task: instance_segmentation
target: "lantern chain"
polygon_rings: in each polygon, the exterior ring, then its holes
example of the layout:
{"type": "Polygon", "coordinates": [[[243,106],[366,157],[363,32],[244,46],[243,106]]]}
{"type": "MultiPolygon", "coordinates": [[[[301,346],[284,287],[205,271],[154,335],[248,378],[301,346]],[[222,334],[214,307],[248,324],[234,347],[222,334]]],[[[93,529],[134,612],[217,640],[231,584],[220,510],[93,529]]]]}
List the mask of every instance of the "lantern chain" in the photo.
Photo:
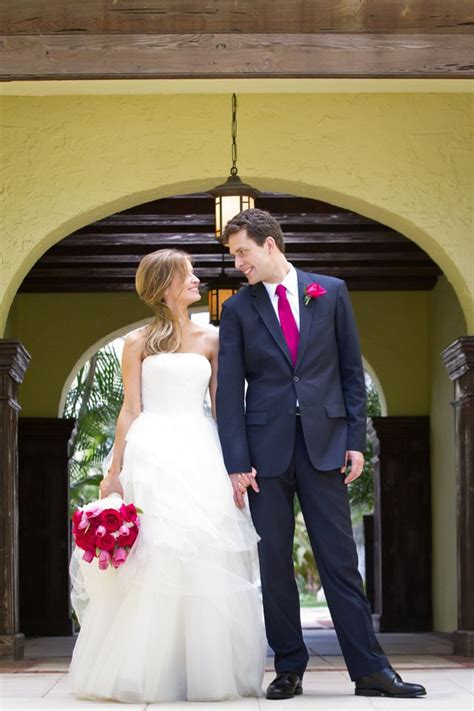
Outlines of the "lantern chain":
{"type": "Polygon", "coordinates": [[[231,175],[235,177],[238,173],[237,164],[237,141],[236,143],[237,135],[237,99],[235,93],[232,96],[232,156],[232,167],[230,171],[231,175]]]}

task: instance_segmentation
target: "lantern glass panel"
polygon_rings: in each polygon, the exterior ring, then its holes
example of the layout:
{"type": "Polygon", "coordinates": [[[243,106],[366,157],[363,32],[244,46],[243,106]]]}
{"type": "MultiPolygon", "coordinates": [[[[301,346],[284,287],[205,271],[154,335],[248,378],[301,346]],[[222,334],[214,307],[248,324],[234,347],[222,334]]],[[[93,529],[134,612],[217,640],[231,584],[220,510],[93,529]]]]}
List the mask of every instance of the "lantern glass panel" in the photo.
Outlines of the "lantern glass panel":
{"type": "Polygon", "coordinates": [[[209,317],[210,323],[217,326],[220,322],[222,311],[222,307],[224,302],[238,291],[238,289],[226,288],[218,288],[210,290],[208,295],[209,313],[209,317]]]}
{"type": "Polygon", "coordinates": [[[222,233],[222,229],[221,206],[221,196],[215,198],[215,228],[216,238],[220,237],[222,233]]]}
{"type": "Polygon", "coordinates": [[[236,195],[226,196],[221,197],[221,231],[223,231],[228,222],[237,214],[242,210],[242,196],[236,195]]]}

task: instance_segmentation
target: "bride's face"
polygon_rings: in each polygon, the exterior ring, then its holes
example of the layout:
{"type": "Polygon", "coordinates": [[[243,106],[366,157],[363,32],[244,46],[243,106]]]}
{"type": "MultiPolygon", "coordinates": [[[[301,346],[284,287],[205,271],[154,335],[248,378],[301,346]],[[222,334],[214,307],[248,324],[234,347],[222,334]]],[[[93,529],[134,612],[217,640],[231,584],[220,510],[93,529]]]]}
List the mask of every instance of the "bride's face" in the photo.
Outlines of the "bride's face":
{"type": "Polygon", "coordinates": [[[183,306],[187,306],[200,300],[201,296],[199,289],[200,280],[195,276],[191,262],[187,261],[187,272],[183,282],[183,277],[180,273],[176,273],[173,278],[170,286],[166,294],[166,300],[170,305],[183,306]]]}

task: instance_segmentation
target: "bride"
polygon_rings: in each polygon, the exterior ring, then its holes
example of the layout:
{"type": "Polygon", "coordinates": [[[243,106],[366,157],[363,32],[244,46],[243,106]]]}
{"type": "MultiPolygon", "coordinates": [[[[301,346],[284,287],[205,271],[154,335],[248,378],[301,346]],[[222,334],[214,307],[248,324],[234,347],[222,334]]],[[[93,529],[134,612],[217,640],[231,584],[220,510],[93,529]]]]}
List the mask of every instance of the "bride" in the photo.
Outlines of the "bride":
{"type": "Polygon", "coordinates": [[[143,510],[139,535],[122,568],[102,570],[81,560],[81,551],[76,547],[71,558],[72,598],[81,626],[70,668],[70,683],[73,693],[81,697],[136,702],[187,700],[200,701],[232,699],[241,696],[260,696],[267,647],[258,585],[257,536],[247,509],[234,504],[232,487],[223,462],[216,426],[204,403],[209,390],[214,416],[218,341],[216,332],[199,327],[189,319],[187,308],[201,298],[188,254],[174,250],[160,250],[144,256],[135,275],[138,295],[156,313],[152,323],[127,335],[122,358],[124,401],[117,421],[114,446],[107,462],[109,468],[100,486],[101,498],[118,494],[143,510]]]}

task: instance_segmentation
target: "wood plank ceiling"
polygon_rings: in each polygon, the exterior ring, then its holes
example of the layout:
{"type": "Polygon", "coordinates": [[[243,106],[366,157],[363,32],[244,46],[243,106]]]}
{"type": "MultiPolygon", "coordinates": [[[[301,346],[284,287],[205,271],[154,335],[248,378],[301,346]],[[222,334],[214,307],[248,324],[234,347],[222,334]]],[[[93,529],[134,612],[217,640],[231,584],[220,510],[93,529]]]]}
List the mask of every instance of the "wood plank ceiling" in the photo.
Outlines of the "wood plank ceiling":
{"type": "MultiPolygon", "coordinates": [[[[181,195],[154,201],[120,212],[81,228],[52,247],[41,257],[23,281],[19,292],[117,292],[134,290],[134,276],[138,263],[144,254],[165,247],[182,248],[192,255],[196,273],[204,285],[221,274],[223,252],[225,256],[225,272],[237,286],[246,281],[242,274],[234,269],[233,260],[215,239],[213,198],[203,194],[181,195]]],[[[263,193],[255,205],[270,211],[281,223],[285,235],[287,257],[295,266],[307,271],[344,278],[351,290],[428,290],[433,288],[441,271],[425,252],[413,242],[397,232],[366,217],[320,201],[281,194],[263,193]]]]}

